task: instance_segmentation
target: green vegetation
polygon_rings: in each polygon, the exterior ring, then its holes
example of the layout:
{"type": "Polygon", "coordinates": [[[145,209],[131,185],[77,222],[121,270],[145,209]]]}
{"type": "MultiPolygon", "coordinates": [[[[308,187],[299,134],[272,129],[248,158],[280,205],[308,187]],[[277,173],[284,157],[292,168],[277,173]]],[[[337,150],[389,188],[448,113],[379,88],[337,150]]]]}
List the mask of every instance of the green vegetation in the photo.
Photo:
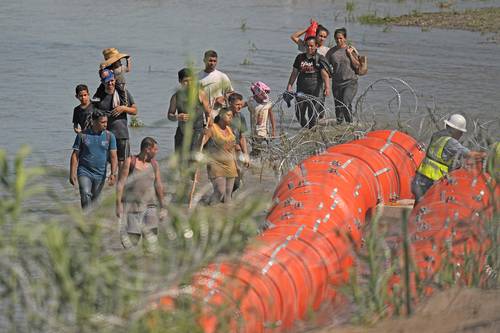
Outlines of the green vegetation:
{"type": "Polygon", "coordinates": [[[346,4],[346,8],[347,16],[346,21],[350,22],[355,20],[354,12],[356,8],[356,5],[354,1],[347,1],[346,4]]]}
{"type": "MultiPolygon", "coordinates": [[[[387,232],[388,225],[380,220],[381,214],[380,208],[376,213],[376,217],[372,218],[363,234],[364,242],[361,249],[356,250],[356,255],[358,260],[350,275],[350,281],[343,290],[347,295],[351,297],[356,307],[356,311],[352,319],[353,323],[364,324],[368,324],[373,323],[382,317],[386,317],[393,312],[400,315],[404,302],[403,289],[400,283],[395,283],[391,291],[389,288],[389,282],[393,279],[396,274],[401,272],[397,256],[391,249],[386,242],[387,232]]],[[[353,248],[358,248],[354,244],[353,248]]]]}
{"type": "Polygon", "coordinates": [[[357,17],[358,22],[362,24],[373,25],[381,25],[390,23],[391,19],[386,17],[380,17],[375,14],[377,13],[372,13],[363,15],[357,17]]]}
{"type": "MultiPolygon", "coordinates": [[[[371,12],[357,17],[358,22],[362,24],[379,25],[417,26],[422,27],[422,31],[427,31],[431,28],[459,29],[463,30],[476,31],[483,33],[491,33],[495,34],[493,38],[488,38],[497,42],[500,30],[500,7],[489,8],[471,9],[463,11],[450,10],[430,13],[424,13],[417,9],[410,10],[409,14],[396,17],[388,16],[384,17],[378,16],[376,12],[371,12]]],[[[448,9],[452,8],[452,3],[448,2],[440,2],[439,9],[448,9]]]]}
{"type": "Polygon", "coordinates": [[[143,127],[144,125],[144,124],[136,115],[132,116],[130,120],[130,124],[129,126],[133,128],[143,127]]]}
{"type": "MultiPolygon", "coordinates": [[[[139,247],[131,250],[121,250],[118,239],[119,225],[114,217],[114,200],[113,195],[104,198],[102,205],[90,213],[82,213],[79,207],[58,204],[55,212],[47,213],[30,209],[31,203],[48,199],[55,203],[61,202],[58,196],[46,190],[41,184],[43,178],[50,177],[44,168],[28,168],[23,164],[30,150],[23,146],[12,163],[8,160],[5,151],[0,150],[0,249],[0,275],[1,307],[0,320],[4,331],[70,332],[199,332],[195,319],[197,310],[191,297],[179,297],[175,311],[153,311],[153,306],[166,291],[188,282],[193,273],[222,253],[236,255],[245,245],[248,238],[256,235],[255,213],[263,209],[258,199],[247,198],[237,209],[226,209],[225,214],[214,214],[213,208],[197,207],[190,211],[181,205],[169,205],[169,220],[161,224],[157,251],[149,254],[139,247]]],[[[171,168],[167,173],[175,173],[171,168]]]]}
{"type": "MultiPolygon", "coordinates": [[[[342,290],[357,306],[351,321],[357,324],[372,324],[382,318],[392,315],[412,314],[413,305],[429,296],[431,290],[443,290],[455,286],[497,289],[500,285],[500,216],[496,208],[479,213],[478,218],[471,221],[458,221],[452,227],[462,234],[461,239],[447,241],[443,244],[436,244],[442,260],[434,274],[420,272],[411,258],[410,243],[407,225],[408,221],[407,215],[408,211],[404,211],[401,220],[401,244],[393,243],[388,231],[389,225],[380,218],[380,212],[368,223],[363,233],[364,241],[361,248],[356,251],[357,262],[350,275],[350,282],[342,290]],[[473,239],[477,246],[473,248],[468,247],[466,239],[473,239]]],[[[498,201],[492,194],[491,201],[492,208],[498,201]]]]}
{"type": "Polygon", "coordinates": [[[250,39],[248,42],[248,50],[247,55],[243,60],[241,64],[242,65],[252,65],[253,63],[251,59],[253,53],[254,53],[259,50],[258,49],[254,42],[253,43],[250,39]]]}
{"type": "Polygon", "coordinates": [[[249,65],[253,64],[249,57],[245,57],[242,62],[241,65],[249,65]]]}

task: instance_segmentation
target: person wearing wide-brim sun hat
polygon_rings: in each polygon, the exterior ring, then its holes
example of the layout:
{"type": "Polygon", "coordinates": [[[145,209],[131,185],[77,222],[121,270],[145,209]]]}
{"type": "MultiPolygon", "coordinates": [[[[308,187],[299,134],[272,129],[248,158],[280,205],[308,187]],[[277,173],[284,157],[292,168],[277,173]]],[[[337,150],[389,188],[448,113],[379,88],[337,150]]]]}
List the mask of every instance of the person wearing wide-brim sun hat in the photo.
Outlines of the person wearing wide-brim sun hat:
{"type": "Polygon", "coordinates": [[[102,51],[105,61],[100,64],[100,69],[108,69],[113,70],[117,83],[125,83],[124,73],[130,72],[131,68],[131,63],[130,56],[127,54],[119,52],[117,48],[107,48],[102,51]],[[126,59],[126,64],[122,64],[122,59],[126,59]]]}
{"type": "MultiPolygon", "coordinates": [[[[101,79],[103,79],[102,75],[104,70],[107,69],[113,71],[114,76],[116,83],[117,92],[119,93],[120,97],[126,99],[126,95],[124,92],[126,89],[125,85],[126,85],[125,73],[130,72],[131,68],[131,60],[129,55],[124,53],[119,52],[117,48],[107,48],[102,51],[105,60],[100,63],[99,74],[101,79]],[[126,60],[125,65],[122,61],[122,58],[126,60]]],[[[94,98],[98,98],[100,96],[104,93],[104,85],[101,84],[94,95],[94,98]]],[[[128,104],[125,99],[124,104],[128,104]]]]}
{"type": "Polygon", "coordinates": [[[458,141],[467,130],[465,117],[459,114],[453,114],[448,119],[444,120],[445,128],[433,134],[424,159],[417,170],[411,186],[412,192],[415,197],[416,204],[432,185],[437,181],[453,170],[459,168],[463,159],[483,159],[487,154],[483,152],[474,152],[465,147],[458,141]]]}

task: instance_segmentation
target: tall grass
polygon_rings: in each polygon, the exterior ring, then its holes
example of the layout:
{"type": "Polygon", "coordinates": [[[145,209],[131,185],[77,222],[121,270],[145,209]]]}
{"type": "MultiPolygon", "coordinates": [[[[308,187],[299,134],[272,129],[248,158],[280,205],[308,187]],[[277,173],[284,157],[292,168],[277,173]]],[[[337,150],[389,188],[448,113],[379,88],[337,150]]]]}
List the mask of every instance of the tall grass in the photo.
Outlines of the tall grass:
{"type": "Polygon", "coordinates": [[[401,272],[401,268],[397,256],[386,241],[387,231],[388,225],[381,220],[382,209],[378,208],[375,215],[369,222],[363,233],[363,237],[364,241],[361,248],[356,251],[357,261],[350,275],[350,281],[343,290],[345,294],[349,296],[355,304],[356,308],[352,321],[359,324],[369,324],[374,322],[393,313],[399,314],[402,310],[403,302],[402,288],[400,283],[395,283],[392,290],[389,289],[389,282],[392,281],[395,275],[401,272]]]}
{"type": "Polygon", "coordinates": [[[355,12],[356,6],[356,5],[354,1],[347,1],[346,4],[346,14],[347,12],[346,22],[350,22],[355,21],[354,10],[355,12]]]}
{"type": "MultiPolygon", "coordinates": [[[[0,236],[0,331],[41,332],[197,332],[196,308],[190,305],[189,297],[179,301],[179,306],[173,311],[150,312],[146,310],[168,290],[183,283],[188,283],[193,272],[222,253],[236,255],[250,237],[256,234],[255,213],[262,209],[260,200],[248,198],[237,207],[218,212],[200,206],[190,211],[183,206],[172,204],[168,206],[170,215],[168,221],[161,224],[159,236],[159,250],[155,253],[146,253],[140,247],[127,251],[119,249],[117,221],[113,219],[114,196],[104,198],[102,205],[90,213],[82,213],[79,208],[58,204],[57,214],[45,215],[40,212],[30,212],[27,208],[31,200],[49,200],[41,180],[48,175],[42,167],[28,168],[23,163],[30,151],[24,146],[11,163],[5,151],[0,150],[0,225],[2,229],[0,236]]],[[[56,202],[61,198],[52,197],[56,202]]]]}

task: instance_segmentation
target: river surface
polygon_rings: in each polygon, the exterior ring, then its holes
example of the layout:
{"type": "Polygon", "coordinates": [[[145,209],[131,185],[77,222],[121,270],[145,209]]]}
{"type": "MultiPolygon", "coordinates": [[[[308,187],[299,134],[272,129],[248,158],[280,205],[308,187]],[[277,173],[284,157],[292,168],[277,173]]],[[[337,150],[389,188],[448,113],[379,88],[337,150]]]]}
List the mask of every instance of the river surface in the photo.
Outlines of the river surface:
{"type": "MultiPolygon", "coordinates": [[[[133,69],[127,78],[129,90],[135,98],[143,128],[130,130],[132,150],[136,153],[141,138],[147,135],[157,138],[160,144],[160,158],[168,156],[173,148],[173,137],[176,125],[165,118],[169,99],[177,86],[177,71],[190,61],[201,67],[203,51],[214,48],[219,54],[218,68],[229,75],[236,90],[248,97],[250,81],[262,80],[269,84],[275,96],[284,90],[297,49],[288,37],[294,31],[307,26],[310,17],[314,17],[332,31],[344,25],[348,30],[348,37],[361,52],[369,56],[369,74],[360,79],[360,92],[372,82],[383,77],[398,77],[409,83],[419,94],[432,97],[438,107],[451,112],[461,112],[474,119],[494,119],[498,124],[500,97],[500,45],[488,42],[487,37],[473,32],[432,29],[423,32],[420,28],[369,26],[347,21],[346,1],[250,0],[217,1],[131,0],[0,0],[0,147],[13,155],[22,144],[29,144],[34,151],[28,160],[29,164],[45,163],[58,168],[67,168],[74,136],[71,121],[73,108],[79,103],[74,97],[74,87],[80,83],[88,83],[92,95],[98,84],[97,68],[102,59],[101,49],[113,46],[133,57],[133,69]]],[[[353,16],[374,12],[380,15],[398,15],[413,11],[438,11],[435,1],[371,1],[356,1],[353,16]]],[[[454,9],[500,5],[500,1],[455,1],[454,9]]]]}

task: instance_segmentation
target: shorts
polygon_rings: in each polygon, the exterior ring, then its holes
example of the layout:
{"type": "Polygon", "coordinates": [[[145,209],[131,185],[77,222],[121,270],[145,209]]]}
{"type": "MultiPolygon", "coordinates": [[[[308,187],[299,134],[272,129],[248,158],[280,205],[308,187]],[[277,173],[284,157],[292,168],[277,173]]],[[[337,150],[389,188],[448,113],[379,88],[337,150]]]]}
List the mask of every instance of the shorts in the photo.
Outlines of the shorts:
{"type": "MultiPolygon", "coordinates": [[[[200,149],[202,141],[203,135],[203,128],[199,129],[193,129],[192,137],[190,145],[190,151],[193,152],[198,152],[200,149]]],[[[175,134],[174,139],[174,144],[175,152],[180,153],[182,152],[182,148],[184,137],[184,135],[181,128],[179,127],[178,127],[175,134]]]]}
{"type": "Polygon", "coordinates": [[[158,220],[159,220],[156,206],[152,207],[148,207],[145,211],[139,212],[127,212],[127,220],[126,229],[127,233],[132,234],[136,234],[140,235],[150,231],[158,228],[158,220]]]}
{"type": "Polygon", "coordinates": [[[129,139],[116,139],[118,161],[123,161],[130,156],[130,150],[129,139]]]}

